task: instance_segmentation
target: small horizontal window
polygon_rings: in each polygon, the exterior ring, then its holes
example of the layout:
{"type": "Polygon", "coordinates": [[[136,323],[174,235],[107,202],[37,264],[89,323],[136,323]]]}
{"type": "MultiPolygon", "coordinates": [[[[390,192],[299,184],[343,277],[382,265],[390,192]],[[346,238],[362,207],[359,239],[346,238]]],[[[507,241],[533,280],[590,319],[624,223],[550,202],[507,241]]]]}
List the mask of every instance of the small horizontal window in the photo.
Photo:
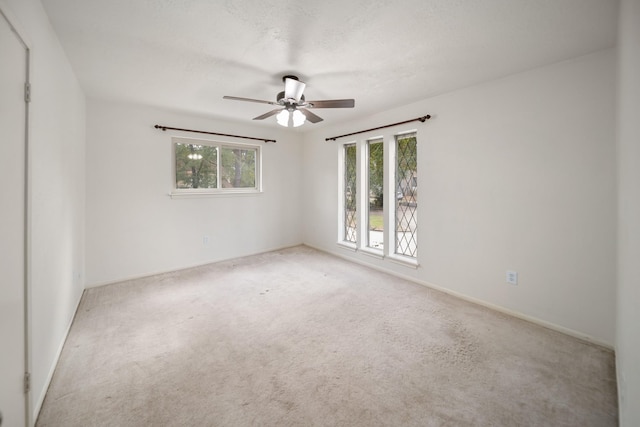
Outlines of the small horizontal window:
{"type": "Polygon", "coordinates": [[[260,192],[260,170],[261,162],[260,147],[256,146],[183,138],[173,138],[174,178],[174,184],[172,194],[218,194],[260,192]]]}

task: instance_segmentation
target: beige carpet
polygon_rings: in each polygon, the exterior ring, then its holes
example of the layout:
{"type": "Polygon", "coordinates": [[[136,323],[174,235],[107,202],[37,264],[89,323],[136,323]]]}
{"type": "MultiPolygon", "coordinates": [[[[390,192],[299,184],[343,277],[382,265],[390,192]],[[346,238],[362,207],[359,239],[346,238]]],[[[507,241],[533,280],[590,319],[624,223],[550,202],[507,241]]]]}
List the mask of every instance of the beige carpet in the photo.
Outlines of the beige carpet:
{"type": "Polygon", "coordinates": [[[613,352],[458,299],[302,246],[183,271],[86,290],[36,425],[42,426],[513,426],[614,426],[618,424],[613,352]]]}

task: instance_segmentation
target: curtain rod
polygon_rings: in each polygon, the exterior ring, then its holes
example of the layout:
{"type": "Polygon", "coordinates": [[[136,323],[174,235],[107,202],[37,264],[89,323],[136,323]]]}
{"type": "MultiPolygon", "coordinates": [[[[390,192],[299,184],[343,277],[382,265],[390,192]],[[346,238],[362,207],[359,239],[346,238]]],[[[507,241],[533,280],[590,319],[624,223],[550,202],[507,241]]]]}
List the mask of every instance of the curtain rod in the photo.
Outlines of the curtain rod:
{"type": "Polygon", "coordinates": [[[154,128],[163,130],[161,131],[172,130],[183,131],[188,132],[206,134],[230,137],[247,139],[261,141],[266,142],[264,143],[271,142],[276,143],[276,140],[271,139],[251,137],[247,136],[243,136],[228,134],[219,133],[204,131],[195,130],[179,128],[170,127],[161,125],[155,125],[154,128]]]}
{"type": "Polygon", "coordinates": [[[354,135],[367,132],[381,129],[391,127],[416,121],[424,122],[432,117],[430,115],[426,115],[421,117],[420,117],[400,122],[382,126],[364,130],[351,133],[333,137],[325,138],[325,141],[329,141],[331,140],[335,141],[336,139],[354,135]]]}

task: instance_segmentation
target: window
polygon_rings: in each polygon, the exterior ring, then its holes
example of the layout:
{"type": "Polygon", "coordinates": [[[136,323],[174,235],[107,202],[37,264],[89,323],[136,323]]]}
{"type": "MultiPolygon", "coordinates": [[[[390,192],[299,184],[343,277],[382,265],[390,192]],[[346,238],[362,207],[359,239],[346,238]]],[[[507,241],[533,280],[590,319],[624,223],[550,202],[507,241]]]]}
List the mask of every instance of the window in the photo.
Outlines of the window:
{"type": "Polygon", "coordinates": [[[227,193],[260,192],[260,146],[254,146],[184,138],[173,138],[175,180],[173,194],[206,194],[227,193]]]}
{"type": "Polygon", "coordinates": [[[203,189],[218,188],[217,171],[217,159],[218,147],[192,143],[188,144],[179,142],[175,143],[175,168],[176,174],[175,189],[203,189]]]}
{"type": "Polygon", "coordinates": [[[375,139],[367,142],[368,172],[368,193],[369,197],[368,206],[368,228],[367,243],[369,247],[382,250],[384,247],[384,149],[383,139],[375,139]]]}
{"type": "Polygon", "coordinates": [[[386,258],[413,267],[417,266],[418,238],[418,188],[417,135],[415,131],[383,135],[342,145],[340,154],[341,176],[339,244],[350,249],[354,249],[375,257],[386,258]]]}
{"type": "Polygon", "coordinates": [[[344,172],[343,195],[344,216],[343,219],[344,226],[343,235],[346,242],[356,243],[357,239],[357,230],[356,226],[357,220],[357,190],[356,183],[357,177],[356,173],[357,169],[356,164],[356,144],[349,144],[344,146],[344,172]]]}
{"type": "Polygon", "coordinates": [[[396,150],[395,181],[397,194],[395,208],[395,253],[401,255],[415,258],[417,254],[417,202],[418,198],[417,179],[417,141],[415,133],[395,136],[396,150]]]}

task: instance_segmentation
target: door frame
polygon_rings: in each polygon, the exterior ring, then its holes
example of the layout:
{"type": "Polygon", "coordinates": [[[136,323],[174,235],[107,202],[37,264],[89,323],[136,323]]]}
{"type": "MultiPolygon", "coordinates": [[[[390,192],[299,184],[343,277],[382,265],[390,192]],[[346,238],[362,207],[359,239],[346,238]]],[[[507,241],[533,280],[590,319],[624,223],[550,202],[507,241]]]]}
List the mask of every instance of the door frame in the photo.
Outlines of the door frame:
{"type": "MultiPolygon", "coordinates": [[[[30,349],[31,335],[31,315],[30,254],[31,250],[30,241],[31,220],[30,199],[31,190],[30,185],[30,132],[30,119],[29,115],[30,107],[30,101],[25,94],[24,109],[24,193],[23,197],[24,209],[23,228],[24,232],[23,241],[23,257],[24,261],[23,270],[23,282],[24,304],[23,310],[24,332],[24,345],[25,391],[24,395],[25,423],[27,427],[33,426],[35,422],[31,413],[31,400],[32,396],[30,382],[31,368],[31,354],[30,349]]],[[[8,24],[25,51],[25,89],[31,85],[30,75],[31,51],[30,44],[25,37],[25,33],[17,20],[3,0],[0,0],[0,16],[8,24]]]]}

